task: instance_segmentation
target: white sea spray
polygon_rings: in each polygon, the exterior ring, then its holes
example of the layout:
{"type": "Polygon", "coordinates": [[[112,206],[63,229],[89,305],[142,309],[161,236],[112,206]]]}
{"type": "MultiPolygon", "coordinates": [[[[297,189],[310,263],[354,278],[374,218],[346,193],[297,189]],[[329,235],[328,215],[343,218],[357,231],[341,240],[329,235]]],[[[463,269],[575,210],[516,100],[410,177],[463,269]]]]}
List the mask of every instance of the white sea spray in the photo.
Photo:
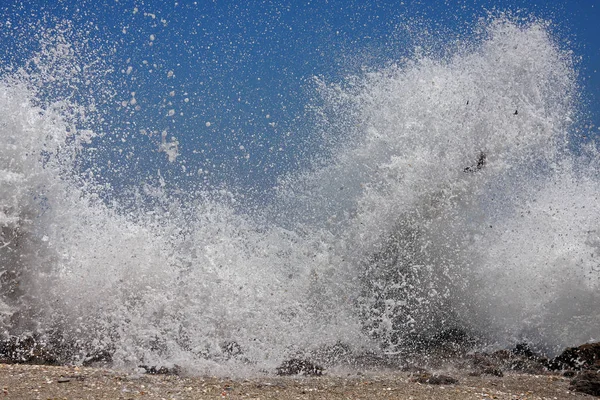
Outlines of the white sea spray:
{"type": "MultiPolygon", "coordinates": [[[[80,102],[61,97],[60,91],[88,67],[64,70],[67,65],[77,65],[77,52],[61,38],[57,46],[45,45],[33,70],[4,74],[0,83],[0,288],[0,324],[2,336],[35,334],[64,345],[64,361],[81,362],[102,352],[110,353],[115,365],[179,365],[198,373],[254,372],[273,368],[286,358],[311,354],[340,342],[357,352],[368,350],[392,353],[451,329],[465,329],[489,345],[504,346],[527,339],[551,350],[600,337],[596,311],[599,307],[598,167],[575,156],[568,147],[569,130],[577,110],[576,74],[568,53],[558,48],[544,22],[517,23],[501,18],[485,24],[485,34],[444,59],[417,53],[413,59],[333,85],[321,81],[322,110],[331,129],[347,130],[324,165],[283,178],[275,201],[262,209],[248,211],[232,192],[218,188],[176,196],[162,176],[160,185],[131,189],[127,205],[105,199],[95,182],[79,175],[76,164],[95,143],[94,102],[80,102]],[[53,81],[54,74],[67,75],[66,81],[53,81]],[[41,92],[54,94],[44,102],[41,92]]],[[[179,143],[164,136],[159,146],[172,163],[178,163],[179,143]]]]}

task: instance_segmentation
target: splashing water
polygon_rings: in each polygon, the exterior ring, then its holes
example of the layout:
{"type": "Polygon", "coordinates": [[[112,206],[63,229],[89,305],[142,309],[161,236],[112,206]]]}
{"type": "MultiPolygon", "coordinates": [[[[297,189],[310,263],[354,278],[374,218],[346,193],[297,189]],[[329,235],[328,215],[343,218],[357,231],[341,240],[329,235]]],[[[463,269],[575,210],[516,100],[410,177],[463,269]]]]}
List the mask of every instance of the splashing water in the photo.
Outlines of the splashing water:
{"type": "MultiPolygon", "coordinates": [[[[37,334],[63,346],[63,362],[80,362],[94,352],[109,351],[115,365],[181,365],[195,372],[254,371],[279,365],[283,359],[341,343],[357,351],[399,352],[457,328],[469,332],[486,345],[504,346],[526,338],[550,350],[599,338],[600,277],[599,184],[594,149],[587,158],[570,152],[568,131],[578,111],[576,74],[568,53],[558,48],[544,23],[518,24],[499,18],[487,24],[481,39],[470,41],[452,55],[440,58],[420,53],[398,65],[347,79],[341,86],[317,81],[326,139],[331,138],[330,157],[312,169],[282,177],[274,202],[249,211],[232,193],[215,189],[175,196],[162,185],[134,192],[127,207],[104,200],[95,184],[77,175],[77,165],[94,142],[93,106],[62,98],[54,80],[76,56],[71,46],[59,40],[43,48],[35,71],[5,73],[0,82],[0,281],[0,325],[3,336],[37,334]],[[40,92],[52,91],[52,101],[41,101],[40,92]]],[[[160,149],[176,163],[178,142],[167,142],[165,133],[160,149]]],[[[71,83],[82,75],[69,69],[71,83]]]]}

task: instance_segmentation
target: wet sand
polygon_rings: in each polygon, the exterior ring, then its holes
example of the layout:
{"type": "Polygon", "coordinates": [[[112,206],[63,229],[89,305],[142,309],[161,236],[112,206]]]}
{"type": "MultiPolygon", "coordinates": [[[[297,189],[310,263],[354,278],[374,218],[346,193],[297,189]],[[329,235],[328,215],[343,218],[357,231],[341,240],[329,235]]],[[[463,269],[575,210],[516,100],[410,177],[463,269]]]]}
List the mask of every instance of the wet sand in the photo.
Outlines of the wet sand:
{"type": "Polygon", "coordinates": [[[169,375],[142,375],[129,372],[96,368],[74,367],[59,367],[35,365],[0,364],[0,399],[192,399],[366,399],[549,399],[594,399],[595,397],[569,391],[569,379],[558,375],[537,375],[508,373],[503,377],[485,376],[473,377],[461,372],[448,373],[460,381],[456,385],[437,385],[421,384],[411,381],[413,376],[406,372],[368,372],[362,375],[337,376],[332,374],[319,377],[257,377],[250,379],[232,379],[212,377],[184,377],[169,375]]]}

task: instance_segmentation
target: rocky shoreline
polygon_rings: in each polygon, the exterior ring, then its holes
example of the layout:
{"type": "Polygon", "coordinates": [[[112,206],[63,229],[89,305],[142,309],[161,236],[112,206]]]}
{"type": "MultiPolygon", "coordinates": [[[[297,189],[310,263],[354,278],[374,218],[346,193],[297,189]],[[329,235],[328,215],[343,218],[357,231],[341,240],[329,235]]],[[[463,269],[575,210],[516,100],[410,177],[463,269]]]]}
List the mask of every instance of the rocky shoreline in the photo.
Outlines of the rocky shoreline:
{"type": "Polygon", "coordinates": [[[382,393],[411,396],[415,399],[428,398],[481,398],[482,393],[489,393],[489,398],[501,399],[550,398],[577,398],[600,397],[600,343],[589,343],[566,349],[556,357],[548,358],[538,354],[524,343],[510,350],[501,350],[489,353],[452,351],[437,349],[403,358],[402,362],[374,355],[351,356],[337,353],[336,365],[330,363],[321,364],[318,356],[313,359],[292,358],[284,362],[274,371],[266,371],[264,375],[251,379],[235,380],[213,377],[190,377],[178,368],[141,365],[134,371],[117,371],[112,369],[87,367],[82,364],[108,365],[108,354],[99,354],[89,357],[78,366],[60,366],[49,350],[33,339],[19,340],[13,338],[0,343],[0,385],[5,398],[137,398],[154,393],[160,398],[208,398],[217,394],[224,398],[235,394],[269,398],[338,398],[343,392],[354,398],[380,398],[382,393]],[[323,396],[315,394],[324,389],[323,396]],[[115,390],[120,387],[118,397],[115,390]]]}
{"type": "MultiPolygon", "coordinates": [[[[556,357],[548,358],[535,352],[525,343],[517,344],[513,350],[501,350],[490,353],[480,352],[454,352],[450,354],[442,352],[429,354],[425,363],[419,361],[422,357],[413,355],[407,364],[397,369],[408,374],[410,382],[432,385],[455,385],[461,383],[457,377],[429,372],[432,370],[448,370],[472,377],[491,377],[502,378],[508,374],[556,377],[569,378],[569,391],[578,392],[600,397],[600,342],[584,344],[580,346],[567,348],[556,357]]],[[[309,360],[293,359],[283,363],[277,370],[277,375],[292,375],[321,376],[324,370],[321,366],[313,363],[309,360]]]]}
{"type": "Polygon", "coordinates": [[[318,377],[292,376],[269,376],[240,379],[209,377],[189,377],[177,375],[153,375],[87,367],[8,364],[0,364],[0,398],[14,400],[37,399],[95,399],[99,400],[161,399],[191,400],[196,399],[272,399],[289,400],[330,399],[335,400],[358,399],[368,400],[381,399],[410,399],[414,400],[437,399],[459,400],[484,399],[508,400],[529,399],[591,399],[595,397],[571,390],[570,379],[559,374],[545,374],[539,375],[508,372],[502,377],[490,375],[472,376],[461,371],[451,369],[443,373],[452,374],[459,382],[455,383],[434,384],[430,382],[421,383],[416,373],[385,370],[351,373],[331,372],[318,377]]]}

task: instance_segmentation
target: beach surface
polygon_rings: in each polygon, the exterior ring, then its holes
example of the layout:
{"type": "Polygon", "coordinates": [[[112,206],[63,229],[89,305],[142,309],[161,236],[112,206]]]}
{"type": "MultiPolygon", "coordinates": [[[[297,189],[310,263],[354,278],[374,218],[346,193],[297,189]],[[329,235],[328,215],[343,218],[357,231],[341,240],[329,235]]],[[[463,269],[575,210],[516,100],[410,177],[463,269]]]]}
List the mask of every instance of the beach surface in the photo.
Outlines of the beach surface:
{"type": "Polygon", "coordinates": [[[506,373],[503,377],[487,376],[469,376],[466,372],[454,371],[444,373],[458,379],[459,383],[448,385],[433,385],[413,382],[415,375],[408,372],[384,371],[343,374],[328,374],[317,377],[281,377],[269,376],[248,378],[190,377],[170,375],[152,375],[98,368],[59,366],[0,364],[0,399],[202,399],[411,399],[415,400],[430,399],[591,399],[595,397],[569,390],[570,379],[559,375],[537,375],[517,373],[506,373]]]}

